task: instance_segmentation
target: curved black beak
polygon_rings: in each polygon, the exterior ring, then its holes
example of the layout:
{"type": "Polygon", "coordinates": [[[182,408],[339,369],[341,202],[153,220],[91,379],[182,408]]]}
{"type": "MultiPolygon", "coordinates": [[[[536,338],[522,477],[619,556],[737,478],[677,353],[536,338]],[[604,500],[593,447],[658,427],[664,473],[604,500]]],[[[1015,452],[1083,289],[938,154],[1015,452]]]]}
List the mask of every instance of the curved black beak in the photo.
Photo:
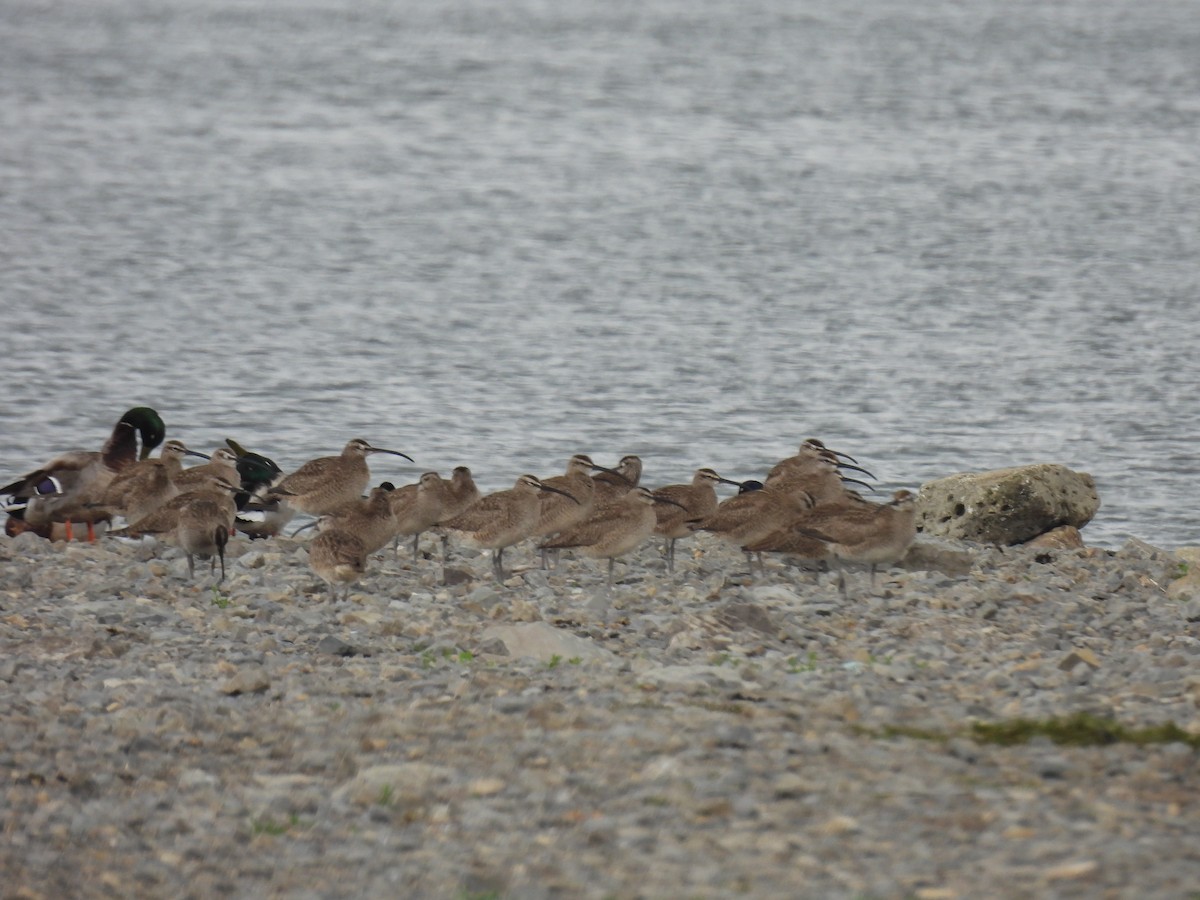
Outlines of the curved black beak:
{"type": "Polygon", "coordinates": [[[296,528],[291,534],[290,537],[294,537],[303,531],[317,526],[319,522],[319,518],[296,528]]]}
{"type": "Polygon", "coordinates": [[[631,487],[633,486],[633,483],[618,471],[592,462],[591,467],[593,471],[601,471],[614,476],[618,479],[631,487]]]}
{"type": "Polygon", "coordinates": [[[212,459],[210,455],[202,452],[189,449],[185,449],[184,454],[201,458],[208,460],[212,459]]]}
{"type": "Polygon", "coordinates": [[[688,511],[688,509],[685,505],[664,496],[651,492],[651,495],[655,502],[668,504],[677,506],[679,508],[688,511]]]}
{"type": "Polygon", "coordinates": [[[859,466],[840,462],[835,465],[840,469],[845,469],[859,472],[873,479],[877,479],[874,475],[866,469],[859,466]]]}
{"type": "Polygon", "coordinates": [[[740,487],[743,483],[723,477],[718,477],[717,482],[731,485],[740,487]]]}
{"type": "Polygon", "coordinates": [[[848,478],[842,477],[842,484],[857,484],[867,489],[872,492],[876,492],[876,488],[875,486],[854,478],[848,478]]]}
{"type": "Polygon", "coordinates": [[[579,505],[582,505],[581,501],[568,492],[539,482],[538,487],[542,491],[554,493],[567,497],[579,505]]]}
{"type": "Polygon", "coordinates": [[[383,453],[400,456],[411,462],[415,462],[412,458],[405,453],[395,450],[371,446],[367,448],[367,453],[383,453]]]}

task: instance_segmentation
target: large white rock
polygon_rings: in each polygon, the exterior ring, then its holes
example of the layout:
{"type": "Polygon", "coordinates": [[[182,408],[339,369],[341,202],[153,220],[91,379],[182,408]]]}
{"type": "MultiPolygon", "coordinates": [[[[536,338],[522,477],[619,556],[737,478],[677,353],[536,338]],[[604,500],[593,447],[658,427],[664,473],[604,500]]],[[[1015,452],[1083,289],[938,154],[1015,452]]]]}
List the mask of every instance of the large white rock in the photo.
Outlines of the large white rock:
{"type": "Polygon", "coordinates": [[[1006,545],[1022,543],[1060,526],[1084,527],[1101,507],[1093,476],[1053,464],[1035,464],[980,473],[961,473],[924,484],[919,491],[917,529],[927,534],[983,543],[1006,545]]]}

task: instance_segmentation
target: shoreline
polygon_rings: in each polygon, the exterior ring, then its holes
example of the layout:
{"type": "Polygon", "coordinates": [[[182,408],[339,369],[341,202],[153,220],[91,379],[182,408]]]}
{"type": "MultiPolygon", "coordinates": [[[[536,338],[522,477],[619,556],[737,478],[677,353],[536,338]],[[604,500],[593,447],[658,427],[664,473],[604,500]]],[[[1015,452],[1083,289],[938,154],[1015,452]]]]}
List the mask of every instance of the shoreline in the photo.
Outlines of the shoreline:
{"type": "Polygon", "coordinates": [[[581,559],[544,574],[526,546],[512,555],[519,571],[502,586],[487,580],[487,557],[457,552],[455,567],[478,577],[443,588],[437,562],[378,554],[348,602],[329,603],[297,540],[231,541],[227,582],[214,590],[202,564],[192,584],[177,550],[144,544],[55,545],[30,537],[0,539],[0,681],[5,687],[0,758],[8,775],[0,867],[14,896],[272,896],[591,897],[749,896],[976,897],[981,885],[1004,884],[1006,896],[1185,896],[1200,880],[1197,750],[1188,740],[1069,747],[1041,736],[1011,747],[975,738],[971,723],[1092,715],[1136,730],[1169,723],[1200,736],[1200,600],[1167,598],[1180,558],[1135,540],[1118,550],[991,549],[934,541],[921,569],[890,569],[870,594],[864,571],[850,572],[851,602],[840,601],[832,576],[768,563],[767,578],[746,579],[741,555],[703,536],[685,545],[675,577],[666,575],[656,543],[643,546],[609,595],[602,566],[581,559]]]}

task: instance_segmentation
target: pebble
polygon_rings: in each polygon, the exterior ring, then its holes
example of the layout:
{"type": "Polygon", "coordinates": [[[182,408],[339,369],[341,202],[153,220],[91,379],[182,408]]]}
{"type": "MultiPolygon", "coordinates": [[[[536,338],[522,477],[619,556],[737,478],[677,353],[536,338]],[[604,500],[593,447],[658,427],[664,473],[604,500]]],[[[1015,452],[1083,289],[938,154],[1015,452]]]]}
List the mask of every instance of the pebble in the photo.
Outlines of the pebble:
{"type": "Polygon", "coordinates": [[[376,557],[347,602],[330,603],[307,567],[303,541],[231,542],[229,576],[216,593],[203,565],[192,583],[181,557],[149,542],[63,547],[24,535],[0,541],[0,760],[5,776],[0,872],[29,896],[76,896],[99,890],[123,896],[580,896],[797,896],[857,896],[974,897],[980,884],[1001,884],[1011,896],[1185,896],[1200,880],[1192,836],[1200,829],[1198,752],[1188,743],[1070,747],[1040,739],[1010,747],[975,740],[971,722],[1092,712],[1138,728],[1170,722],[1200,731],[1199,600],[1164,596],[1177,562],[1170,553],[1134,540],[1120,551],[989,549],[940,541],[879,576],[874,590],[851,571],[852,601],[842,601],[832,575],[794,569],[768,557],[766,575],[746,575],[743,556],[699,535],[670,576],[649,542],[608,589],[604,566],[563,553],[559,568],[541,572],[535,553],[517,547],[504,555],[516,574],[496,585],[486,555],[459,554],[446,584],[436,561],[376,557]]]}

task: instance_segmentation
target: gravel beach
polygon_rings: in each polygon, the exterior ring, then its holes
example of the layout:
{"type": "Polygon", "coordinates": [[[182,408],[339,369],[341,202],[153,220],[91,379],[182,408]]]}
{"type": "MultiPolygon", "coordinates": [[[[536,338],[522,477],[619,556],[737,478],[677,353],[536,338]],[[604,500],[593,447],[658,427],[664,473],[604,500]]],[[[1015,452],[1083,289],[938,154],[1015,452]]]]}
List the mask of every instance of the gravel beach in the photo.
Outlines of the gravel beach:
{"type": "Polygon", "coordinates": [[[558,569],[542,572],[528,543],[505,554],[515,573],[496,585],[486,556],[456,551],[444,586],[436,542],[427,536],[421,560],[377,554],[347,601],[333,603],[307,565],[304,540],[230,541],[227,580],[215,588],[205,563],[191,582],[180,551],[148,540],[61,544],[26,535],[0,539],[0,767],[5,775],[0,862],[4,897],[286,897],[583,898],[770,897],[922,898],[1200,896],[1200,708],[1200,600],[1167,598],[1164,588],[1184,571],[1177,556],[1134,540],[1118,550],[1005,550],[922,539],[904,565],[880,574],[872,591],[865,571],[850,572],[851,600],[841,600],[833,576],[768,560],[765,575],[749,576],[743,555],[704,535],[680,544],[677,573],[668,576],[658,543],[646,544],[605,589],[605,564],[564,555],[558,569]],[[1113,720],[1131,732],[1077,747],[1043,735],[1009,746],[985,738],[972,724],[1059,719],[1079,714],[1113,720]],[[1175,740],[1118,740],[1170,722],[1188,734],[1175,740]]]}

